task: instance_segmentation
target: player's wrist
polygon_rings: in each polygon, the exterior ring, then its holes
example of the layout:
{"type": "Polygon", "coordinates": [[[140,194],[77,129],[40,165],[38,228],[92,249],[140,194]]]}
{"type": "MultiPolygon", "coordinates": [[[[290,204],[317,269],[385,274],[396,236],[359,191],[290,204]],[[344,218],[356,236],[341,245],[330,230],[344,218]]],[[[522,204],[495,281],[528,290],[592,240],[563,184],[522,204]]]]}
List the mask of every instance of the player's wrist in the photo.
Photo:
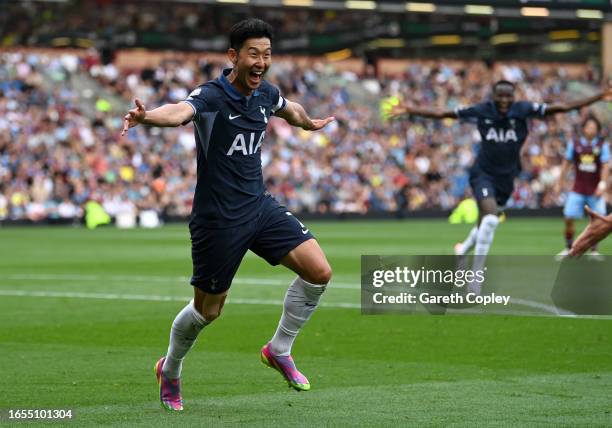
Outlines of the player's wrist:
{"type": "Polygon", "coordinates": [[[153,126],[157,125],[157,122],[153,116],[152,118],[148,111],[144,111],[146,112],[139,118],[137,118],[137,120],[140,124],[147,125],[153,125],[153,126]]]}

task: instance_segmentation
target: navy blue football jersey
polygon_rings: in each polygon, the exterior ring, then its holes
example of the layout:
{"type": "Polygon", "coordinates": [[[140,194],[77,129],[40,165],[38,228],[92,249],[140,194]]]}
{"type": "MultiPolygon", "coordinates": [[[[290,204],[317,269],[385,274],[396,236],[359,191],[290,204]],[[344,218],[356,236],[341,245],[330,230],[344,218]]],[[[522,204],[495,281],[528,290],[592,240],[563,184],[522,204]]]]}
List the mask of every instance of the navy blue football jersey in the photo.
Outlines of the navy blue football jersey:
{"type": "Polygon", "coordinates": [[[264,80],[258,89],[254,91],[250,97],[246,97],[238,92],[226,78],[232,69],[226,69],[219,78],[208,82],[197,88],[183,101],[191,105],[194,111],[193,119],[197,151],[197,179],[192,212],[192,221],[203,222],[207,227],[216,228],[232,227],[250,220],[258,215],[264,199],[265,189],[260,155],[269,117],[286,106],[286,101],[280,94],[278,89],[264,80]]]}
{"type": "Polygon", "coordinates": [[[476,124],[481,137],[480,149],[475,163],[488,174],[495,175],[514,175],[520,172],[520,150],[528,135],[528,119],[535,117],[544,117],[546,109],[546,104],[533,103],[525,101],[513,102],[506,116],[499,114],[493,101],[489,101],[463,108],[457,108],[455,112],[460,120],[471,123],[476,124]]]}

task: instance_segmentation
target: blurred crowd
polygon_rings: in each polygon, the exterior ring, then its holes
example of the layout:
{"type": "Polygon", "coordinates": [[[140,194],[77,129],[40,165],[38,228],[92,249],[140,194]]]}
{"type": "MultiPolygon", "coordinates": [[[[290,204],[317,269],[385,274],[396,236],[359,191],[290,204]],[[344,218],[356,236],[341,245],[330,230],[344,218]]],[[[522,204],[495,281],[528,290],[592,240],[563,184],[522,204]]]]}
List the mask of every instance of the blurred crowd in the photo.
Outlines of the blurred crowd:
{"type": "MultiPolygon", "coordinates": [[[[571,73],[559,66],[503,64],[492,67],[480,62],[413,62],[399,74],[378,77],[370,68],[362,75],[336,71],[328,64],[299,65],[294,61],[275,62],[268,76],[286,98],[300,102],[313,117],[335,116],[338,121],[319,132],[305,132],[273,117],[262,150],[262,165],[267,189],[294,213],[346,213],[407,212],[424,209],[451,209],[470,194],[466,169],[472,163],[479,136],[474,126],[450,120],[436,121],[415,118],[388,122],[380,117],[380,102],[395,95],[422,105],[450,108],[478,102],[489,97],[491,82],[502,77],[518,83],[517,98],[535,101],[554,101],[576,96],[577,91],[596,90],[595,75],[586,64],[571,73]]],[[[127,109],[139,97],[149,110],[161,104],[183,100],[198,85],[219,75],[225,64],[200,58],[165,60],[153,68],[121,70],[111,64],[102,64],[95,54],[79,56],[66,53],[50,56],[38,53],[0,53],[0,219],[81,218],[86,201],[98,201],[111,216],[152,210],[164,217],[186,217],[190,213],[196,176],[195,147],[192,124],[176,128],[133,127],[124,138],[119,137],[124,111],[113,110],[105,100],[91,100],[96,107],[93,114],[82,107],[82,94],[74,88],[75,77],[85,76],[127,109]]],[[[509,205],[518,208],[552,207],[562,204],[565,196],[553,192],[566,142],[589,111],[585,110],[534,122],[523,152],[523,170],[509,205]]],[[[604,110],[602,120],[609,124],[612,114],[604,110]]]]}
{"type": "Polygon", "coordinates": [[[227,39],[226,35],[234,24],[242,19],[255,16],[271,24],[279,37],[298,37],[308,33],[319,34],[331,34],[341,31],[350,31],[366,24],[371,27],[383,23],[383,15],[373,12],[340,14],[332,10],[322,10],[303,8],[272,8],[243,5],[237,8],[230,5],[190,2],[175,2],[128,0],[71,0],[63,2],[3,2],[0,17],[0,46],[17,46],[52,45],[52,40],[65,37],[90,41],[97,45],[108,44],[117,47],[135,46],[156,47],[173,46],[179,41],[183,48],[202,49],[199,43],[207,43],[206,49],[226,50],[227,39]]]}

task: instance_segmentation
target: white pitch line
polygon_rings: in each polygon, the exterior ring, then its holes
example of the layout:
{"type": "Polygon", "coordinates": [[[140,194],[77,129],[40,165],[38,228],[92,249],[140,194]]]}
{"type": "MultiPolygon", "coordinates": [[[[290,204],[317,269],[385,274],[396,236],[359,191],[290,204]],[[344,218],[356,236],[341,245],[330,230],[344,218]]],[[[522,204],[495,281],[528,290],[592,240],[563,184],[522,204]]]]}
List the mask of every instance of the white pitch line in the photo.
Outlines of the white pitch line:
{"type": "MultiPolygon", "coordinates": [[[[0,275],[0,280],[25,281],[82,281],[105,282],[137,282],[174,283],[189,283],[190,277],[152,276],[130,275],[123,275],[117,276],[66,274],[10,274],[8,275],[0,275]]],[[[244,278],[235,278],[232,283],[234,284],[255,285],[283,286],[288,287],[290,280],[272,279],[244,278]]],[[[360,290],[360,286],[355,284],[338,282],[332,281],[331,288],[360,290]]]]}
{"type": "MultiPolygon", "coordinates": [[[[191,298],[188,296],[170,296],[152,295],[130,294],[104,293],[63,292],[43,291],[5,290],[0,290],[0,295],[4,296],[19,297],[38,297],[61,298],[86,299],[117,300],[156,301],[174,301],[187,302],[191,298]]],[[[284,304],[282,300],[247,299],[233,298],[228,298],[227,303],[240,304],[267,305],[274,305],[276,306],[284,304]]],[[[330,303],[322,302],[321,307],[359,309],[362,307],[358,304],[346,303],[330,303]]]]}
{"type": "Polygon", "coordinates": [[[566,310],[550,305],[534,301],[517,298],[511,297],[509,302],[519,305],[542,310],[549,313],[556,315],[574,317],[578,315],[571,311],[566,310]]]}
{"type": "MultiPolygon", "coordinates": [[[[0,275],[0,279],[19,281],[56,281],[60,280],[67,281],[122,282],[188,283],[190,278],[186,277],[156,276],[126,275],[113,276],[70,274],[9,274],[7,275],[0,275]]],[[[77,293],[68,293],[74,296],[57,296],[45,295],[40,297],[64,297],[110,299],[115,297],[93,297],[97,296],[122,296],[116,299],[131,300],[170,301],[178,299],[182,301],[182,297],[141,295],[117,294],[77,293]]],[[[578,316],[574,313],[541,302],[511,297],[511,303],[540,310],[554,315],[569,316],[578,316]]],[[[286,280],[258,278],[234,278],[233,284],[272,286],[281,286],[285,287],[289,284],[286,280]]],[[[347,283],[337,283],[332,281],[330,288],[360,290],[360,285],[347,283]]],[[[235,303],[241,303],[248,304],[254,300],[239,302],[240,299],[231,299],[235,303]]],[[[260,301],[270,303],[254,303],[257,304],[276,304],[280,302],[272,301],[260,301]]],[[[338,307],[361,307],[357,306],[335,306],[338,307]]],[[[48,292],[35,292],[39,294],[48,292]]]]}

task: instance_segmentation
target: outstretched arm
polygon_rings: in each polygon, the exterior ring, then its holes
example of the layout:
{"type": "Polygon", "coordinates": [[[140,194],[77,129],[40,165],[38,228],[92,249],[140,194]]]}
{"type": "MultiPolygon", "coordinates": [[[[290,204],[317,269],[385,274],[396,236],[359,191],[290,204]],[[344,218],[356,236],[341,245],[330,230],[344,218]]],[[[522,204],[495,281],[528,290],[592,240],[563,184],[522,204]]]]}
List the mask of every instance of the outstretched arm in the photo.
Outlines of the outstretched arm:
{"type": "Polygon", "coordinates": [[[585,206],[585,210],[590,217],[590,221],[588,225],[585,229],[579,236],[573,244],[569,254],[572,256],[579,256],[609,235],[612,231],[612,215],[603,216],[594,212],[587,206],[585,206]]]}
{"type": "Polygon", "coordinates": [[[287,100],[286,105],[282,110],[276,112],[275,115],[284,119],[291,125],[302,128],[302,129],[311,131],[318,130],[324,127],[329,123],[335,120],[335,117],[331,116],[324,119],[311,119],[305,111],[303,107],[298,103],[287,100]]]}
{"type": "Polygon", "coordinates": [[[136,99],[135,102],[136,108],[129,110],[124,117],[124,126],[121,135],[122,136],[126,133],[128,129],[137,125],[142,124],[163,127],[176,127],[190,120],[194,114],[194,110],[189,104],[182,102],[175,104],[166,104],[155,109],[147,111],[145,107],[140,100],[136,99]]]}
{"type": "Polygon", "coordinates": [[[556,103],[548,105],[545,112],[545,115],[549,115],[559,113],[563,113],[589,105],[601,100],[608,100],[612,99],[612,88],[607,88],[606,90],[598,93],[594,95],[583,99],[572,101],[565,103],[556,103]]]}
{"type": "Polygon", "coordinates": [[[400,104],[392,108],[390,117],[395,118],[402,115],[407,114],[437,119],[450,118],[455,119],[459,117],[456,112],[452,110],[447,110],[417,107],[412,105],[404,104],[400,104]]]}

